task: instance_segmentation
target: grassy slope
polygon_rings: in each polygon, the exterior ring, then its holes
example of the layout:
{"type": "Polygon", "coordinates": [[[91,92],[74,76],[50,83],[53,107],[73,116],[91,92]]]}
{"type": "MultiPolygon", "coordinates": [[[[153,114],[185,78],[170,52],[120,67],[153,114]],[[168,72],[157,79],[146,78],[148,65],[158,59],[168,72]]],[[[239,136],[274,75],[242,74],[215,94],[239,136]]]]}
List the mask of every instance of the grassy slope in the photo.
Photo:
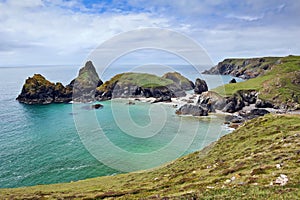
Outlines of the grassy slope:
{"type": "Polygon", "coordinates": [[[300,56],[289,56],[281,59],[281,64],[277,64],[272,67],[272,70],[268,71],[265,75],[239,83],[233,84],[227,84],[223,86],[219,87],[213,90],[224,96],[232,95],[239,90],[256,90],[260,92],[260,98],[266,100],[273,102],[281,102],[297,100],[294,96],[298,96],[300,99],[300,89],[299,85],[293,83],[293,81],[299,79],[300,75],[294,73],[296,72],[300,73],[300,56]],[[272,99],[275,97],[277,99],[272,99]]]}
{"type": "Polygon", "coordinates": [[[235,199],[239,198],[250,199],[296,199],[300,194],[300,188],[299,184],[300,170],[299,164],[300,160],[299,152],[300,138],[300,115],[268,115],[267,116],[247,122],[241,127],[230,134],[224,136],[216,142],[203,150],[183,157],[167,165],[157,169],[136,173],[123,174],[109,177],[102,177],[70,183],[62,184],[48,185],[14,189],[4,189],[0,190],[0,198],[39,198],[43,197],[54,198],[109,198],[117,197],[125,199],[168,197],[183,199],[194,197],[206,199],[235,199]],[[288,175],[289,181],[286,186],[269,186],[270,182],[275,180],[281,174],[288,175]],[[281,169],[276,168],[276,164],[283,164],[281,169]],[[237,179],[231,182],[226,181],[233,177],[237,179]]]}
{"type": "Polygon", "coordinates": [[[124,85],[136,85],[142,87],[147,87],[166,86],[174,83],[173,81],[169,79],[165,79],[152,74],[142,73],[122,73],[115,76],[108,81],[107,81],[102,85],[99,88],[98,86],[98,90],[103,90],[104,92],[108,86],[109,88],[109,86],[117,81],[120,83],[121,83],[124,85]]]}

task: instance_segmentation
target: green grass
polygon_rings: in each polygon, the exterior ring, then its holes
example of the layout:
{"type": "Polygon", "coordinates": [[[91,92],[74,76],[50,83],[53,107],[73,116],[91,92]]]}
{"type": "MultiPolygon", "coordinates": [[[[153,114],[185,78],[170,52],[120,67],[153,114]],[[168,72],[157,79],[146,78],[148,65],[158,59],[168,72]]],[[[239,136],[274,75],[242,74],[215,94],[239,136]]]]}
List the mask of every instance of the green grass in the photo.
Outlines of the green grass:
{"type": "Polygon", "coordinates": [[[165,79],[152,74],[142,73],[123,73],[115,76],[108,81],[107,81],[96,89],[100,90],[105,91],[110,87],[116,82],[118,82],[118,84],[127,85],[135,85],[141,87],[147,88],[151,88],[161,86],[166,86],[170,85],[174,83],[173,81],[169,79],[165,79]]]}
{"type": "Polygon", "coordinates": [[[255,90],[259,92],[259,98],[278,104],[283,103],[299,103],[300,99],[300,83],[296,81],[300,79],[300,56],[289,56],[280,59],[281,63],[273,65],[271,70],[268,71],[263,75],[246,81],[233,84],[226,84],[223,86],[218,87],[212,90],[217,92],[223,96],[229,96],[234,95],[237,91],[242,90],[255,90]]]}
{"type": "Polygon", "coordinates": [[[299,169],[300,115],[268,115],[247,122],[242,126],[233,132],[221,138],[216,142],[202,150],[180,158],[173,162],[152,170],[90,179],[70,183],[36,186],[32,187],[0,190],[0,199],[4,198],[29,199],[39,198],[62,199],[98,199],[109,198],[132,199],[154,199],[168,197],[175,199],[191,199],[192,197],[203,199],[298,199],[300,192],[299,187],[300,167],[299,169]],[[288,175],[289,181],[286,186],[270,185],[280,174],[288,175]],[[276,164],[283,165],[280,169],[276,168],[276,164]],[[236,177],[234,181],[228,182],[232,177],[236,177]]]}

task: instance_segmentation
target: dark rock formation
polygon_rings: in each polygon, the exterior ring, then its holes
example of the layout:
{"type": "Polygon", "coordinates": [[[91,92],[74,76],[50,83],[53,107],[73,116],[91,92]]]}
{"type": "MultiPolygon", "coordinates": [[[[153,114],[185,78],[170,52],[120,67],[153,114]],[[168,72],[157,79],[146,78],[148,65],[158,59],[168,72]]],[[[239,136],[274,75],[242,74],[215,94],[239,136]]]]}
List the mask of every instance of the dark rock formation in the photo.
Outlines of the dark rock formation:
{"type": "Polygon", "coordinates": [[[242,99],[235,96],[231,97],[230,97],[226,99],[226,105],[223,109],[224,113],[225,112],[233,113],[242,109],[245,105],[244,101],[242,99]]]}
{"type": "Polygon", "coordinates": [[[203,80],[199,78],[197,78],[195,84],[194,92],[197,94],[202,94],[200,93],[208,91],[208,87],[206,82],[203,80]]]}
{"type": "Polygon", "coordinates": [[[207,108],[209,112],[215,112],[215,110],[222,110],[226,105],[226,99],[221,96],[217,93],[212,91],[206,91],[208,92],[203,92],[199,97],[197,103],[197,104],[202,106],[203,107],[207,108]]]}
{"type": "Polygon", "coordinates": [[[267,57],[266,58],[262,58],[240,59],[226,59],[218,64],[218,65],[210,69],[203,72],[205,74],[213,74],[230,75],[241,78],[246,79],[254,78],[263,74],[267,71],[271,69],[275,65],[280,64],[280,62],[277,62],[281,59],[278,57],[267,57]]]}
{"type": "Polygon", "coordinates": [[[180,74],[181,73],[175,72],[170,72],[165,74],[161,77],[163,78],[172,80],[176,84],[183,90],[191,90],[195,88],[193,87],[195,87],[193,82],[188,79],[180,74]]]}
{"type": "Polygon", "coordinates": [[[93,107],[91,108],[96,109],[103,108],[103,105],[101,104],[95,104],[91,106],[93,107]]]}
{"type": "Polygon", "coordinates": [[[207,116],[208,114],[208,109],[205,108],[200,105],[196,105],[186,104],[184,105],[177,110],[176,109],[176,114],[180,115],[184,115],[201,116],[207,116]]]}
{"type": "Polygon", "coordinates": [[[78,77],[71,81],[70,85],[74,86],[73,87],[73,101],[76,102],[87,102],[94,101],[95,99],[95,94],[96,88],[103,84],[103,83],[100,79],[92,62],[88,61],[83,68],[81,68],[79,72],[78,77]]]}
{"type": "Polygon", "coordinates": [[[271,102],[258,99],[255,105],[255,107],[260,108],[273,108],[274,106],[271,102]]]}
{"type": "Polygon", "coordinates": [[[45,79],[46,78],[39,74],[34,74],[34,76],[30,78],[30,77],[26,80],[24,84],[20,95],[16,98],[19,102],[27,104],[42,104],[59,103],[68,102],[72,100],[72,88],[68,86],[69,87],[65,87],[60,83],[59,82],[55,84],[45,79]]]}
{"type": "Polygon", "coordinates": [[[231,84],[232,83],[237,83],[236,79],[234,78],[232,78],[229,83],[231,84]]]}
{"type": "Polygon", "coordinates": [[[99,78],[93,65],[91,61],[88,61],[83,68],[80,69],[78,77],[70,82],[70,84],[65,87],[59,82],[55,84],[47,80],[41,74],[36,74],[32,77],[27,79],[24,84],[21,93],[17,98],[19,102],[27,104],[39,104],[62,103],[66,103],[71,101],[80,102],[86,102],[94,100],[95,90],[97,86],[101,86],[102,82],[99,78]]]}
{"type": "Polygon", "coordinates": [[[165,102],[171,102],[171,96],[162,96],[160,97],[155,99],[152,103],[165,102]]]}
{"type": "Polygon", "coordinates": [[[263,116],[270,113],[270,112],[264,109],[252,109],[252,110],[244,112],[240,111],[242,112],[239,112],[239,115],[248,120],[261,116],[263,116]]]}

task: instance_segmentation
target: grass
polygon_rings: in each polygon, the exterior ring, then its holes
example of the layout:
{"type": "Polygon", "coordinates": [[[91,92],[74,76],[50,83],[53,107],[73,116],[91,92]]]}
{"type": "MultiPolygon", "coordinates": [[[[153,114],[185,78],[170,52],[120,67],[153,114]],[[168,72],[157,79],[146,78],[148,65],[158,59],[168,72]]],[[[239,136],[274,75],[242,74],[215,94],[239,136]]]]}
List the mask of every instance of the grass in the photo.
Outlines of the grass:
{"type": "Polygon", "coordinates": [[[240,90],[255,90],[259,92],[259,98],[278,104],[283,103],[299,103],[300,99],[300,85],[298,80],[300,79],[300,56],[289,56],[280,59],[282,63],[275,64],[263,75],[246,81],[233,84],[226,84],[223,86],[218,87],[212,90],[217,92],[223,96],[230,96],[235,94],[240,90]]]}
{"type": "Polygon", "coordinates": [[[173,81],[169,79],[165,79],[152,74],[142,73],[123,73],[115,76],[108,81],[107,81],[103,84],[97,88],[97,89],[101,91],[105,91],[117,82],[119,84],[131,86],[129,85],[135,85],[141,87],[147,88],[151,88],[161,86],[166,86],[170,85],[174,83],[173,81]]]}
{"type": "Polygon", "coordinates": [[[221,138],[216,142],[202,150],[180,158],[173,162],[159,168],[151,170],[90,179],[70,183],[47,185],[43,185],[31,187],[11,189],[0,189],[0,199],[12,198],[21,199],[49,198],[50,199],[102,199],[106,198],[133,199],[159,199],[166,197],[173,199],[190,199],[194,198],[207,199],[298,199],[300,192],[299,187],[300,167],[299,169],[300,119],[300,115],[266,115],[266,116],[249,121],[233,132],[221,138]],[[270,186],[270,182],[274,182],[280,174],[284,174],[288,176],[289,180],[288,184],[284,186],[280,186],[276,185],[270,186]],[[276,164],[281,164],[281,168],[276,168],[276,164]]]}

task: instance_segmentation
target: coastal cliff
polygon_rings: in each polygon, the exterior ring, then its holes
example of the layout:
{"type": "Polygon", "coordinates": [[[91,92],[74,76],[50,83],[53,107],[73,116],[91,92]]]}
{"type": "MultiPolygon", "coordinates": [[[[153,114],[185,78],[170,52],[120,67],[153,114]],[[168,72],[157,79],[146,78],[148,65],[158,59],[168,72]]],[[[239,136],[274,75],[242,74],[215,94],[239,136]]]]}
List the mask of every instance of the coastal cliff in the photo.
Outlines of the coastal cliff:
{"type": "Polygon", "coordinates": [[[224,61],[220,62],[214,67],[209,70],[204,71],[203,74],[226,75],[230,75],[232,76],[241,78],[246,79],[254,78],[264,74],[275,66],[281,63],[281,57],[264,57],[260,58],[256,58],[238,59],[225,59],[224,61]]]}

